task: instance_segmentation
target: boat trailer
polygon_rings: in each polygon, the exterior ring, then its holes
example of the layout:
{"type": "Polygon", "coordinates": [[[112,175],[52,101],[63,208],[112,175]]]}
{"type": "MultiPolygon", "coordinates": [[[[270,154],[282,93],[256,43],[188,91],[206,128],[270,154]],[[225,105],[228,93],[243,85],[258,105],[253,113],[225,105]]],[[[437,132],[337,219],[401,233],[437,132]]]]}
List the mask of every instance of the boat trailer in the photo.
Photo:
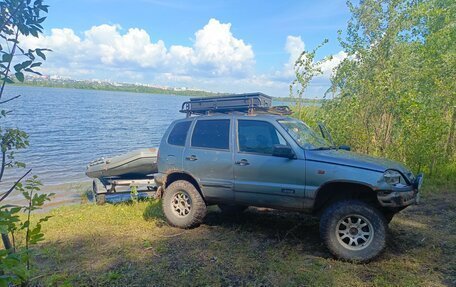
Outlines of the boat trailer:
{"type": "Polygon", "coordinates": [[[87,166],[86,175],[93,178],[92,187],[92,193],[94,201],[98,204],[104,204],[110,196],[119,196],[128,194],[137,196],[139,198],[150,197],[154,197],[157,191],[157,187],[154,176],[157,172],[157,154],[158,150],[154,148],[136,150],[122,155],[109,158],[101,158],[93,161],[87,166]]]}
{"type": "Polygon", "coordinates": [[[119,195],[130,195],[137,192],[139,198],[150,197],[155,197],[157,189],[157,185],[152,175],[151,177],[142,179],[133,179],[111,178],[106,178],[94,179],[92,183],[92,195],[95,202],[99,205],[101,205],[109,201],[109,197],[119,195]]]}

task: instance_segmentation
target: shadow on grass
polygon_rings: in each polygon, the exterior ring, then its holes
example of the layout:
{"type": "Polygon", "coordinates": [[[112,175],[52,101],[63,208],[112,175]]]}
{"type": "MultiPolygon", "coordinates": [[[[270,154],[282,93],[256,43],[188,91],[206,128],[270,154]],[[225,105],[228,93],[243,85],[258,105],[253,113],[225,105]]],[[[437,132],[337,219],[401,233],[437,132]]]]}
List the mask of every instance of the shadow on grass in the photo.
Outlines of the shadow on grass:
{"type": "Polygon", "coordinates": [[[205,224],[211,227],[216,227],[228,229],[244,234],[244,233],[264,239],[273,240],[285,244],[287,243],[292,244],[300,243],[305,250],[313,251],[311,255],[328,257],[329,255],[323,246],[319,237],[319,230],[318,219],[308,215],[298,213],[277,211],[275,210],[251,208],[246,211],[236,216],[229,216],[217,211],[208,213],[204,221],[205,224]]]}
{"type": "MultiPolygon", "coordinates": [[[[186,285],[204,286],[324,286],[369,285],[428,286],[432,283],[441,282],[443,273],[451,283],[451,268],[444,265],[452,261],[455,250],[440,244],[435,232],[453,232],[442,229],[446,221],[433,212],[434,206],[416,207],[406,211],[393,221],[386,255],[367,265],[350,263],[333,260],[319,237],[318,219],[303,214],[252,208],[237,216],[226,216],[215,207],[209,207],[206,218],[200,227],[188,231],[171,227],[165,223],[160,200],[151,200],[142,214],[142,218],[133,218],[127,227],[113,222],[101,232],[90,230],[90,225],[71,236],[42,244],[43,254],[38,261],[40,274],[53,274],[40,278],[39,284],[47,286],[60,286],[66,284],[76,286],[178,286],[186,285]],[[430,218],[438,225],[431,225],[429,231],[425,228],[415,228],[410,224],[402,224],[412,215],[419,213],[413,220],[420,224],[427,225],[426,209],[434,217],[430,218]],[[141,228],[134,229],[135,224],[140,224],[141,228]],[[446,250],[448,254],[437,254],[446,250]],[[428,272],[422,272],[425,267],[428,272]]],[[[450,216],[445,215],[446,220],[454,220],[454,213],[450,216]]],[[[452,213],[453,203],[444,211],[452,213]]]]}
{"type": "Polygon", "coordinates": [[[160,199],[150,199],[148,204],[143,213],[143,219],[147,221],[154,221],[156,226],[159,227],[166,226],[168,225],[164,216],[162,208],[162,203],[160,199]]]}
{"type": "MultiPolygon", "coordinates": [[[[216,228],[235,231],[241,233],[246,232],[253,236],[257,235],[264,238],[281,241],[287,240],[298,241],[305,244],[309,250],[319,250],[318,254],[325,254],[325,257],[329,254],[323,250],[319,234],[318,218],[298,213],[275,211],[277,210],[250,208],[245,212],[234,215],[226,215],[214,206],[210,206],[201,228],[216,228]]],[[[154,220],[166,225],[166,220],[162,210],[161,201],[156,199],[150,201],[143,214],[144,220],[154,220]]]]}
{"type": "MultiPolygon", "coordinates": [[[[201,230],[207,231],[218,230],[213,234],[217,237],[220,232],[224,233],[228,232],[237,234],[238,238],[254,239],[281,245],[286,249],[288,245],[295,247],[299,245],[302,250],[310,253],[309,255],[326,258],[330,257],[319,236],[319,227],[317,218],[299,213],[285,212],[267,209],[250,208],[245,212],[235,215],[227,215],[223,213],[215,206],[210,206],[206,216],[201,226],[192,230],[188,230],[189,233],[200,233],[201,230]]],[[[159,228],[165,225],[169,227],[164,216],[161,205],[161,200],[151,200],[143,214],[144,220],[154,220],[159,228]]],[[[211,232],[208,232],[209,237],[211,232]]]]}
{"type": "MultiPolygon", "coordinates": [[[[308,255],[327,259],[332,257],[323,243],[319,235],[319,222],[317,218],[305,214],[250,207],[247,211],[233,216],[226,215],[215,207],[210,207],[201,228],[223,230],[223,232],[235,232],[240,237],[255,238],[265,242],[270,241],[283,247],[284,252],[292,246],[299,249],[308,255]]],[[[430,206],[423,207],[410,207],[403,213],[407,216],[399,215],[390,226],[388,232],[387,247],[377,260],[389,259],[393,256],[406,255],[429,244],[428,225],[418,220],[424,217],[419,217],[417,222],[415,214],[427,216],[437,214],[434,207],[430,206]]],[[[151,202],[144,212],[144,219],[149,220],[154,219],[159,227],[167,224],[161,208],[161,201],[156,200],[151,202]]],[[[444,204],[434,202],[439,209],[444,204]]],[[[445,205],[445,209],[450,209],[451,205],[445,205]]]]}
{"type": "MultiPolygon", "coordinates": [[[[46,252],[39,258],[40,273],[53,275],[41,279],[42,284],[48,286],[58,286],[69,284],[76,286],[180,286],[184,285],[201,286],[240,286],[244,285],[261,286],[294,285],[331,286],[335,279],[327,274],[327,265],[321,255],[327,256],[319,241],[315,224],[301,225],[299,216],[291,214],[285,215],[276,215],[270,212],[259,212],[253,209],[236,218],[226,216],[211,208],[204,223],[198,228],[187,230],[176,229],[166,225],[158,226],[151,231],[138,234],[123,234],[120,229],[108,229],[102,234],[83,234],[62,241],[48,242],[42,246],[46,252]]],[[[160,201],[151,201],[142,216],[149,221],[163,220],[160,201]]]]}

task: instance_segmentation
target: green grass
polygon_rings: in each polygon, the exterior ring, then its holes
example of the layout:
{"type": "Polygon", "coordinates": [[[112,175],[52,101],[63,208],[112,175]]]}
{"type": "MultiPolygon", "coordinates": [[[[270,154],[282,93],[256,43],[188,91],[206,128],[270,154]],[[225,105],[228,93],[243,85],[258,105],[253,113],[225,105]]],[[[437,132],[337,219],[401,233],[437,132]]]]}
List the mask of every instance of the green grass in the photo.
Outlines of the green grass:
{"type": "Polygon", "coordinates": [[[394,218],[390,226],[390,234],[386,250],[379,258],[368,264],[354,264],[333,259],[319,238],[317,219],[301,214],[264,210],[250,209],[237,218],[223,216],[216,207],[210,207],[204,223],[198,229],[182,230],[168,226],[164,220],[159,201],[99,206],[91,204],[63,207],[52,211],[53,218],[43,226],[47,239],[38,246],[40,255],[34,263],[36,277],[31,284],[49,286],[255,286],[443,286],[456,284],[456,192],[425,193],[423,205],[410,207],[394,218]]]}

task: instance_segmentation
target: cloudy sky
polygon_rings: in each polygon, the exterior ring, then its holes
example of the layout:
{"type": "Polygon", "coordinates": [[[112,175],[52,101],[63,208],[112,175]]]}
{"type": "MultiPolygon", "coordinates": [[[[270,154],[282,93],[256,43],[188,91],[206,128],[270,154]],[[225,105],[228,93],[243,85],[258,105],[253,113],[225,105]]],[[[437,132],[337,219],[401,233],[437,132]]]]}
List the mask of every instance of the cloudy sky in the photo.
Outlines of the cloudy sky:
{"type": "Polygon", "coordinates": [[[324,74],[313,81],[307,93],[309,97],[321,97],[328,87],[331,71],[344,56],[337,41],[337,30],[345,29],[349,13],[344,1],[243,1],[233,0],[229,1],[137,0],[80,0],[76,1],[48,0],[50,7],[48,18],[44,24],[46,33],[38,39],[34,38],[21,39],[25,45],[31,47],[47,47],[53,50],[43,68],[42,73],[81,79],[95,79],[134,83],[154,84],[176,87],[186,87],[225,92],[238,92],[261,91],[274,96],[288,96],[288,87],[293,78],[293,62],[303,49],[312,49],[326,38],[330,42],[319,51],[318,58],[333,54],[334,59],[323,66],[324,74]]]}

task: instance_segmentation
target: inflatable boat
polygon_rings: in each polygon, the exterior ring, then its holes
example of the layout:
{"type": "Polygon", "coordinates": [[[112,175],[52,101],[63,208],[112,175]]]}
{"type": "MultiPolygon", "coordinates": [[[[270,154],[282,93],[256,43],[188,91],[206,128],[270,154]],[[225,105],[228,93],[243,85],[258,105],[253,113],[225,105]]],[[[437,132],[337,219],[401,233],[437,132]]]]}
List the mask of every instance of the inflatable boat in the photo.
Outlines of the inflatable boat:
{"type": "Polygon", "coordinates": [[[136,179],[145,178],[149,175],[157,173],[157,155],[158,149],[154,148],[148,148],[144,149],[141,149],[129,152],[125,154],[109,158],[101,158],[93,161],[87,166],[86,175],[91,178],[96,178],[100,179],[107,178],[136,179]]]}

